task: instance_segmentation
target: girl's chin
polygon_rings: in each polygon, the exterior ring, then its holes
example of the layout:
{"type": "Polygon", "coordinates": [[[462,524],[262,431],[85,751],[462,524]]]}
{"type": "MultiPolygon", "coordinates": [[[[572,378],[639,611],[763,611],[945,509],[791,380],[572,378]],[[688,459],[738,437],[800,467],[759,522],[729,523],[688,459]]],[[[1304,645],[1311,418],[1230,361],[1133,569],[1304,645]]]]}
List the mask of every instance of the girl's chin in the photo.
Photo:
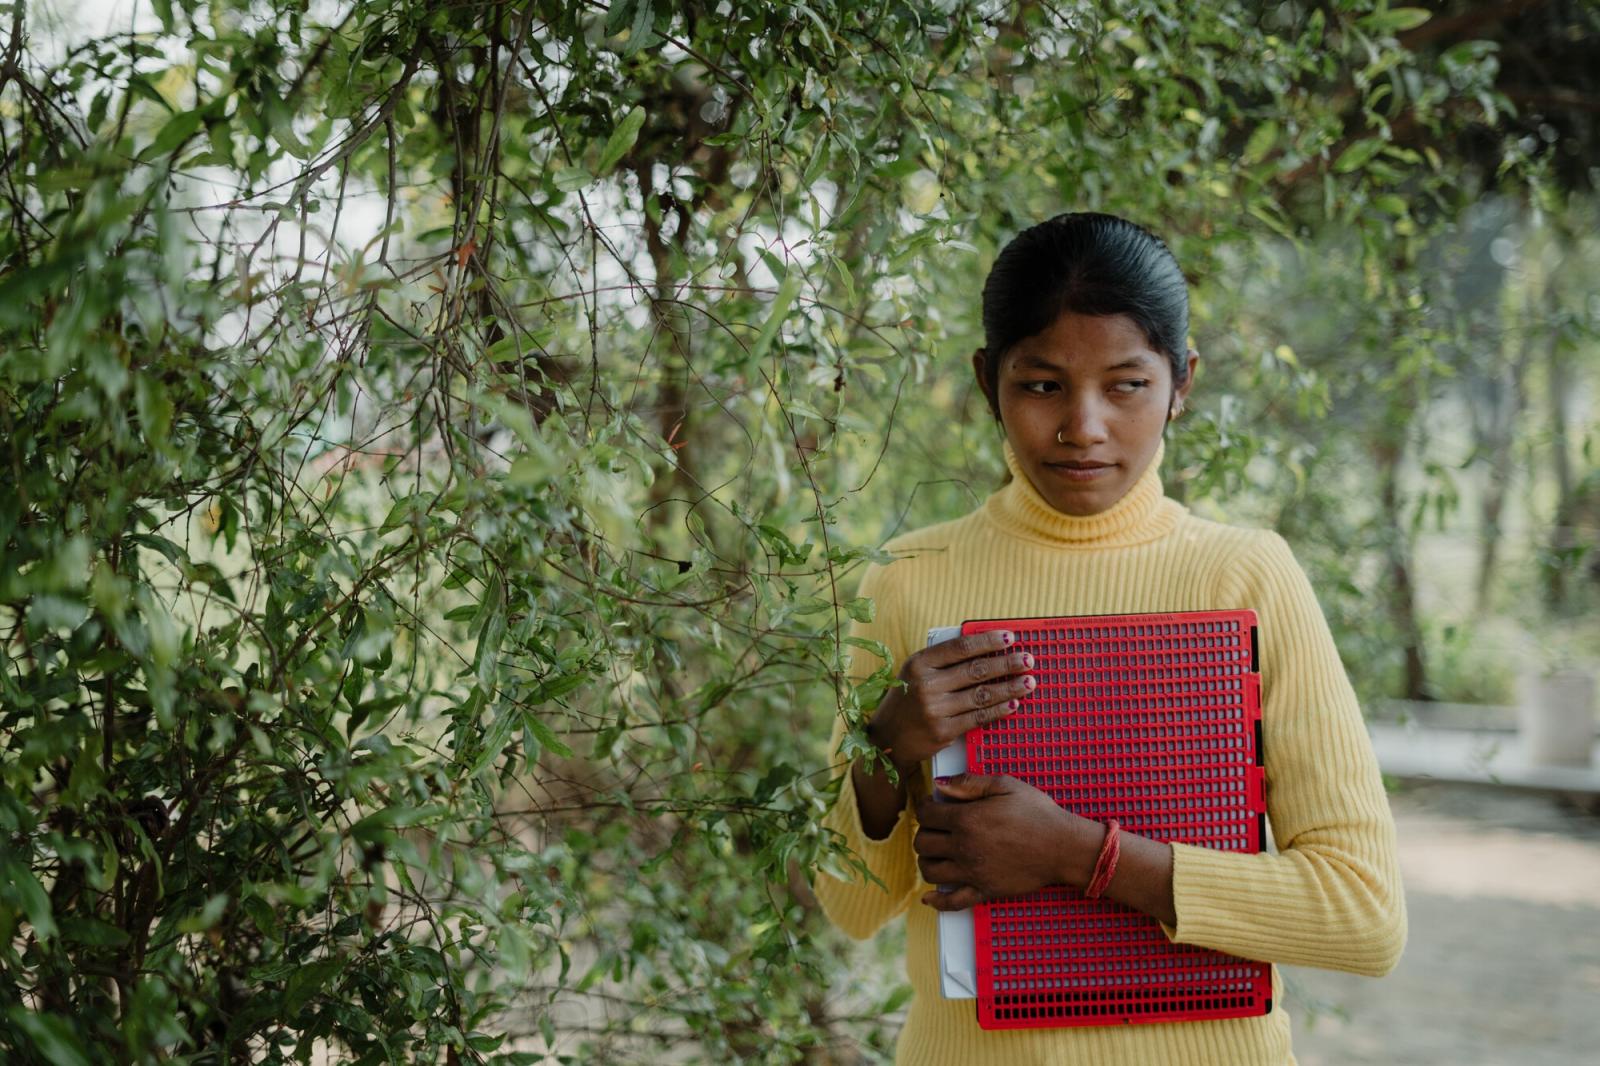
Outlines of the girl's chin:
{"type": "Polygon", "coordinates": [[[1060,485],[1045,496],[1056,510],[1077,517],[1088,517],[1110,508],[1121,497],[1109,487],[1060,485]]]}

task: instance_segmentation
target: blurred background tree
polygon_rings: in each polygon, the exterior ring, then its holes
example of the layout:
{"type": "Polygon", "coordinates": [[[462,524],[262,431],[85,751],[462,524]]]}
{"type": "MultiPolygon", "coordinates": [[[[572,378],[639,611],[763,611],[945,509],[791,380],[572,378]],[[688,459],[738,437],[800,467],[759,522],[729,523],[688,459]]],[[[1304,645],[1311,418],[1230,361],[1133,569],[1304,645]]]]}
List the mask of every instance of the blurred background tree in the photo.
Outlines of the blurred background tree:
{"type": "Polygon", "coordinates": [[[829,715],[860,717],[889,677],[848,684],[858,569],[892,533],[968,511],[1000,483],[1000,437],[970,381],[982,278],[997,248],[1021,227],[1064,209],[1108,209],[1166,236],[1191,277],[1202,376],[1169,458],[1168,490],[1204,514],[1280,527],[1307,562],[1363,695],[1505,700],[1508,680],[1484,642],[1540,659],[1596,641],[1595,305],[1593,4],[1529,0],[1392,8],[1383,3],[722,3],[234,4],[161,0],[149,8],[0,5],[9,32],[0,53],[0,466],[0,832],[0,1051],[20,1061],[636,1061],[860,1061],[889,1048],[906,991],[882,966],[854,970],[816,911],[805,871],[851,861],[819,833],[829,715]]]}

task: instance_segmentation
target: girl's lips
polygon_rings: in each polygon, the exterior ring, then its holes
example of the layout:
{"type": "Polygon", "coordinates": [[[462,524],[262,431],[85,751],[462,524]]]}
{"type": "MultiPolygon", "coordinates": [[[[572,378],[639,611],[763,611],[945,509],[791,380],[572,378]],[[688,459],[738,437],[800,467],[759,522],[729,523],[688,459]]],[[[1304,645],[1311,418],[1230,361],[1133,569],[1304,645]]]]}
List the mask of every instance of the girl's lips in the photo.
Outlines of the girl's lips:
{"type": "Polygon", "coordinates": [[[1115,464],[1083,464],[1079,465],[1046,463],[1047,468],[1059,476],[1074,482],[1085,482],[1092,481],[1107,474],[1115,468],[1115,464]]]}

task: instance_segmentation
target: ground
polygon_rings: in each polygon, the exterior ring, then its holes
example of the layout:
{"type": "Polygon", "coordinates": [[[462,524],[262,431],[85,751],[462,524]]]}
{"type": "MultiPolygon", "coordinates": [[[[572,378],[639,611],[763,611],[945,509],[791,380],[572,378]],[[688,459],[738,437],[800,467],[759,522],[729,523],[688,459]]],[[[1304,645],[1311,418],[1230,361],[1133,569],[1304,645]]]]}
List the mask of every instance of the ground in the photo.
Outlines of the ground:
{"type": "Polygon", "coordinates": [[[1383,1063],[1398,1066],[1570,1066],[1600,1062],[1600,815],[1562,796],[1491,787],[1410,783],[1391,794],[1407,896],[1410,939],[1396,971],[1381,980],[1302,968],[1284,968],[1300,1066],[1383,1063]]]}

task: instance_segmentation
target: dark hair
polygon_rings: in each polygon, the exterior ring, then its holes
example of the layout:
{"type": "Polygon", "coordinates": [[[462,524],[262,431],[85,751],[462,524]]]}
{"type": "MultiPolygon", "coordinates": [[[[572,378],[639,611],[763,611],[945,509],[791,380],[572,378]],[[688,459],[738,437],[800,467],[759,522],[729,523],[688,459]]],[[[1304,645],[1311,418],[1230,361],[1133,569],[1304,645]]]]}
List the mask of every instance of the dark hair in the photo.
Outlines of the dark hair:
{"type": "Polygon", "coordinates": [[[1065,310],[1089,315],[1127,314],[1143,332],[1153,348],[1169,357],[1175,385],[1183,382],[1187,368],[1188,298],[1186,280],[1167,245],[1143,227],[1120,217],[1096,212],[1072,212],[1058,215],[1018,233],[1002,250],[990,270],[982,294],[982,316],[985,335],[987,384],[991,398],[997,396],[999,371],[1007,350],[1020,341],[1044,331],[1065,310]]]}

